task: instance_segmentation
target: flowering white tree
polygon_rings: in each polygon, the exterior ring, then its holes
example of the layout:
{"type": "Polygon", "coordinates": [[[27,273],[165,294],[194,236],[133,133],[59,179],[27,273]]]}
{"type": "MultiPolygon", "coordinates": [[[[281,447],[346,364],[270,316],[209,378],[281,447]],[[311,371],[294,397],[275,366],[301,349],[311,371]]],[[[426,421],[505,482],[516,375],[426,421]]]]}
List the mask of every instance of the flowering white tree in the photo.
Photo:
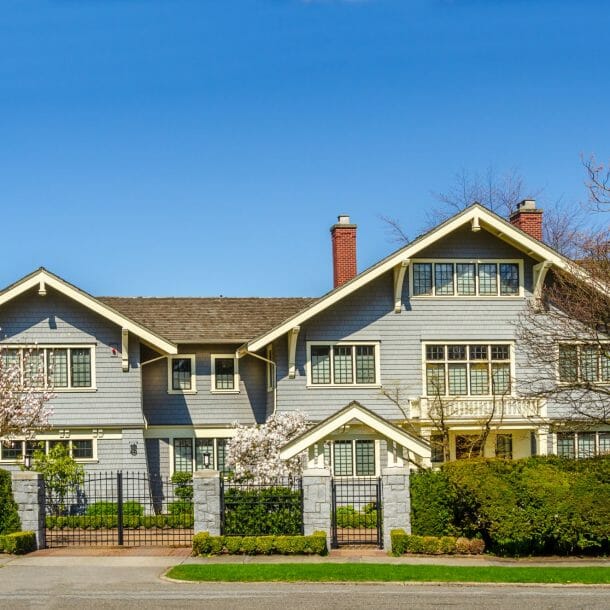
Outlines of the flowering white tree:
{"type": "Polygon", "coordinates": [[[308,428],[308,422],[304,413],[300,411],[277,414],[270,417],[265,424],[258,425],[254,427],[235,424],[236,434],[230,441],[228,445],[227,458],[228,465],[233,471],[236,480],[250,481],[257,484],[267,484],[272,483],[280,479],[297,477],[302,471],[300,456],[287,460],[280,460],[280,450],[288,441],[302,433],[308,428]]]}
{"type": "Polygon", "coordinates": [[[51,411],[47,402],[53,397],[51,391],[45,387],[44,361],[40,352],[34,349],[20,351],[14,350],[0,349],[0,438],[10,438],[17,435],[31,436],[35,429],[47,427],[51,411]]]}

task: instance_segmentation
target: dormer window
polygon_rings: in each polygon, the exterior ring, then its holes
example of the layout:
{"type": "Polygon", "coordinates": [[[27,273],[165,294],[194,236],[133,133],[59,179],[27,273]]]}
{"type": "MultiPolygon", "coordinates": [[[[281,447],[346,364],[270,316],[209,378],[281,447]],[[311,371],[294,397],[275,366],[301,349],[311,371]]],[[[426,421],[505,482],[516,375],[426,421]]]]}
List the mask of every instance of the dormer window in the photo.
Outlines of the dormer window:
{"type": "Polygon", "coordinates": [[[509,297],[522,296],[522,261],[517,260],[507,261],[494,261],[488,260],[467,261],[428,260],[412,262],[411,294],[415,297],[429,296],[442,297],[470,297],[474,296],[497,297],[509,297]]]}

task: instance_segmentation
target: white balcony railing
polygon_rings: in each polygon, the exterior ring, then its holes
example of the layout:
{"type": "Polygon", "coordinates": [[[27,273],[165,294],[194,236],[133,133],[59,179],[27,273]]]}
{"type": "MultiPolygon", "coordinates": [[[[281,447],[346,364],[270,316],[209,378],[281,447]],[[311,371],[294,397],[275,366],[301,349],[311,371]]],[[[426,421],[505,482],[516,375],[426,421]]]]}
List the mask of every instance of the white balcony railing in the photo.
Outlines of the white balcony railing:
{"type": "Polygon", "coordinates": [[[528,420],[545,416],[545,409],[543,401],[536,399],[508,397],[499,397],[493,398],[489,397],[445,398],[441,400],[421,397],[419,400],[411,401],[411,417],[423,420],[438,420],[441,416],[446,420],[487,419],[491,417],[494,421],[508,420],[528,420]]]}

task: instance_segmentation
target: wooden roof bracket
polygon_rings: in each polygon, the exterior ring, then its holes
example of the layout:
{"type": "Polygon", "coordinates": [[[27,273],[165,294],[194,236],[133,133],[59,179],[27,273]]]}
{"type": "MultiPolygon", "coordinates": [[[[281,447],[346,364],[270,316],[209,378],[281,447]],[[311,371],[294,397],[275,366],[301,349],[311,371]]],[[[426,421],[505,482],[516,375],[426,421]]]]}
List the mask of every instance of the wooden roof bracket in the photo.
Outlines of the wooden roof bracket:
{"type": "Polygon", "coordinates": [[[299,332],[300,332],[300,326],[294,326],[288,333],[288,375],[290,379],[294,379],[296,375],[296,350],[299,332]]]}
{"type": "Polygon", "coordinates": [[[551,261],[546,260],[533,266],[533,278],[534,288],[533,292],[534,306],[537,311],[541,308],[542,294],[545,279],[548,272],[552,265],[551,261]]]}
{"type": "Polygon", "coordinates": [[[401,313],[402,309],[402,293],[404,280],[407,269],[410,263],[410,259],[405,259],[393,268],[394,299],[394,313],[401,313]]]}

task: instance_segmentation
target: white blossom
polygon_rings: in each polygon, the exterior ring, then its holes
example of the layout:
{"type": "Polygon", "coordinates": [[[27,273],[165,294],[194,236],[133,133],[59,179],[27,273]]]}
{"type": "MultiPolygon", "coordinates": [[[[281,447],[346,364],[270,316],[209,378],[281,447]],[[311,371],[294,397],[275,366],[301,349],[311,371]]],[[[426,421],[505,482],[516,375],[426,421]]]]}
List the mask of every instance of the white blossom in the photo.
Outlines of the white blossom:
{"type": "Polygon", "coordinates": [[[9,356],[8,350],[0,349],[0,438],[11,438],[17,435],[32,436],[35,430],[46,427],[50,416],[52,412],[48,404],[53,395],[45,385],[45,378],[44,363],[39,351],[32,349],[26,350],[15,360],[9,356]]]}
{"type": "Polygon", "coordinates": [[[280,448],[289,441],[304,432],[308,427],[308,422],[304,413],[299,411],[277,414],[270,417],[265,424],[254,426],[247,426],[235,423],[236,435],[228,442],[227,462],[234,474],[236,481],[248,481],[258,484],[268,484],[283,479],[291,479],[299,475],[302,469],[300,457],[297,456],[289,460],[280,460],[280,448]]]}

